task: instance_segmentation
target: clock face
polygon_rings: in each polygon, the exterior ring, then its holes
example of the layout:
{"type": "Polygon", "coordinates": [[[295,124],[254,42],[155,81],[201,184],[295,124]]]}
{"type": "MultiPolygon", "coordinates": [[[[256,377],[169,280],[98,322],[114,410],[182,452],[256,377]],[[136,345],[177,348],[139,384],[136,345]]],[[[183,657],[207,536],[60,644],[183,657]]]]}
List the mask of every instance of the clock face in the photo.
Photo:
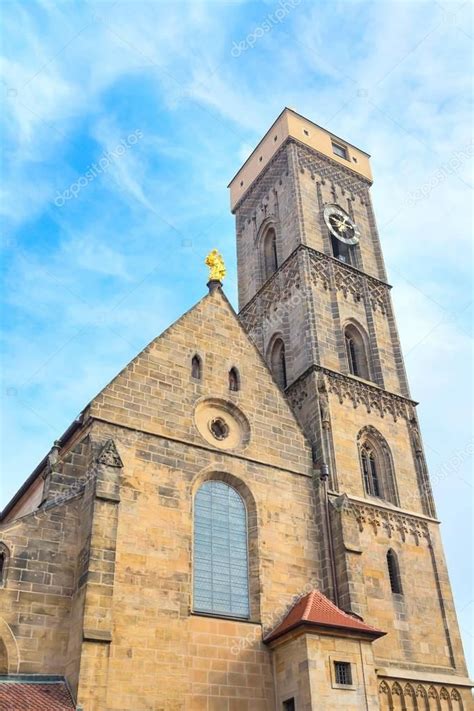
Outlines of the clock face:
{"type": "Polygon", "coordinates": [[[360,233],[356,225],[347,213],[340,207],[336,205],[327,205],[324,209],[324,217],[326,224],[332,235],[345,244],[351,245],[358,244],[360,233]]]}

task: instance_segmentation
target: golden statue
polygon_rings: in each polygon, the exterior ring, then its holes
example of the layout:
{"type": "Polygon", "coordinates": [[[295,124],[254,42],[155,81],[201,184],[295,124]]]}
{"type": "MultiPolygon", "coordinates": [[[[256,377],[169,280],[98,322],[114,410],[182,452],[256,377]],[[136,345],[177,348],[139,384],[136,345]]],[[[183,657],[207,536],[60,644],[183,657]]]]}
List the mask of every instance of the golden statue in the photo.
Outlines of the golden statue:
{"type": "Polygon", "coordinates": [[[217,249],[213,249],[207,256],[205,260],[205,264],[209,267],[209,281],[217,281],[221,282],[226,274],[226,270],[224,262],[222,257],[217,249]]]}

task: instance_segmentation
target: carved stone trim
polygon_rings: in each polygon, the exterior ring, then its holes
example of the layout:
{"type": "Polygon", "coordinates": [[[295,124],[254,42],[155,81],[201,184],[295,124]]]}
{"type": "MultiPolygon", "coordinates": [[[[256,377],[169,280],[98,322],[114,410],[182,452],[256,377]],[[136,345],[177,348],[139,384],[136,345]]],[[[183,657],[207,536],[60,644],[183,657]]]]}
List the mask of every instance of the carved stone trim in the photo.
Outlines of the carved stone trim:
{"type": "Polygon", "coordinates": [[[118,452],[115,444],[113,440],[109,439],[105,444],[97,458],[98,463],[106,466],[122,468],[123,464],[120,456],[118,452]]]}
{"type": "Polygon", "coordinates": [[[353,297],[354,301],[358,302],[361,300],[363,292],[363,277],[355,272],[345,269],[343,263],[337,264],[333,263],[332,266],[334,277],[334,284],[336,289],[342,292],[346,300],[349,294],[353,297]]]}
{"type": "Polygon", "coordinates": [[[439,703],[442,699],[446,701],[451,709],[451,700],[455,700],[462,703],[461,696],[456,688],[449,689],[446,686],[436,687],[427,683],[423,684],[419,683],[415,685],[409,682],[404,684],[403,689],[399,682],[388,679],[384,679],[380,681],[378,691],[380,696],[386,696],[389,707],[394,708],[393,698],[398,696],[400,699],[397,703],[399,707],[405,709],[409,705],[411,709],[414,706],[421,709],[433,708],[429,703],[429,699],[433,699],[436,708],[440,708],[439,703]],[[408,703],[404,700],[411,699],[408,703]]]}
{"type": "Polygon", "coordinates": [[[294,388],[292,387],[291,391],[287,394],[291,405],[293,409],[297,410],[301,410],[304,402],[308,396],[307,390],[305,385],[302,381],[294,388]]]}
{"type": "Polygon", "coordinates": [[[329,158],[297,142],[297,148],[298,164],[300,168],[308,170],[312,174],[318,174],[322,179],[336,182],[341,185],[342,189],[349,192],[353,195],[364,196],[370,183],[370,182],[344,166],[336,165],[329,158]]]}
{"type": "Polygon", "coordinates": [[[342,513],[355,517],[360,533],[366,526],[370,526],[375,536],[381,531],[390,538],[398,538],[402,543],[411,538],[417,546],[424,540],[429,542],[429,533],[428,524],[424,521],[412,516],[394,511],[380,509],[368,503],[363,504],[350,499],[345,493],[331,501],[333,507],[342,513]]]}
{"type": "Polygon", "coordinates": [[[379,309],[382,314],[386,316],[388,309],[387,310],[388,293],[388,286],[369,277],[367,277],[367,281],[370,303],[373,311],[379,309]]]}
{"type": "Polygon", "coordinates": [[[296,262],[296,256],[300,251],[304,250],[310,255],[310,264],[311,282],[313,286],[322,285],[324,289],[334,288],[341,291],[346,298],[350,293],[357,301],[362,298],[363,290],[362,286],[365,280],[368,286],[370,305],[374,311],[378,309],[383,313],[387,315],[388,293],[391,287],[386,283],[366,274],[356,268],[341,262],[335,258],[304,245],[299,245],[271,277],[254,295],[241,310],[239,315],[244,320],[254,304],[259,303],[261,309],[265,301],[272,302],[282,291],[287,289],[290,285],[287,281],[288,277],[288,270],[291,264],[290,276],[293,281],[298,283],[296,288],[300,288],[299,280],[299,269],[296,262]],[[298,272],[298,277],[294,273],[295,268],[298,272]]]}
{"type": "Polygon", "coordinates": [[[311,283],[315,286],[322,285],[325,290],[329,289],[331,282],[331,266],[325,255],[315,252],[310,252],[310,265],[311,283]]]}
{"type": "Polygon", "coordinates": [[[361,405],[366,408],[368,414],[375,409],[382,418],[387,414],[391,415],[396,422],[398,418],[404,418],[408,420],[410,416],[408,405],[411,402],[399,395],[383,390],[372,385],[344,375],[314,366],[319,370],[324,371],[327,377],[328,392],[335,394],[338,398],[341,405],[346,400],[350,400],[355,408],[361,405]]]}

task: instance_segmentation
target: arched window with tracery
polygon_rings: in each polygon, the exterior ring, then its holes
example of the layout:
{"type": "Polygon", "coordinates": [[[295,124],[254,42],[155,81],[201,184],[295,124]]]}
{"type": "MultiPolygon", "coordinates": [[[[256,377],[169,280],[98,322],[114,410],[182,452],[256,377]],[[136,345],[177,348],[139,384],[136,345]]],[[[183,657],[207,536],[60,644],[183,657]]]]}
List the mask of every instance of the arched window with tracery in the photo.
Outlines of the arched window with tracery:
{"type": "Polygon", "coordinates": [[[353,375],[360,377],[367,380],[371,380],[367,350],[368,339],[361,327],[355,325],[351,323],[345,327],[344,332],[345,345],[349,371],[353,375]]]}
{"type": "Polygon", "coordinates": [[[440,706],[440,711],[452,711],[452,706],[450,697],[449,693],[445,687],[441,687],[439,694],[440,706]]]}
{"type": "Polygon", "coordinates": [[[417,711],[417,705],[415,691],[411,684],[407,683],[404,687],[404,693],[405,711],[417,711]]]}
{"type": "Polygon", "coordinates": [[[195,494],[194,503],[193,589],[193,610],[197,612],[242,618],[248,618],[250,613],[249,602],[248,548],[247,533],[247,513],[244,501],[238,492],[224,481],[216,480],[208,480],[201,485],[195,494]]]}
{"type": "Polygon", "coordinates": [[[270,353],[270,368],[276,381],[282,389],[286,388],[288,383],[287,380],[287,375],[286,358],[284,342],[280,337],[277,337],[271,346],[270,353]]]}
{"type": "Polygon", "coordinates": [[[427,692],[423,685],[418,684],[416,690],[417,708],[421,711],[429,711],[429,702],[427,692]]]}
{"type": "Polygon", "coordinates": [[[192,358],[191,365],[191,374],[193,379],[198,380],[202,379],[202,361],[199,355],[195,354],[192,358]]]}
{"type": "Polygon", "coordinates": [[[435,687],[430,686],[428,690],[428,697],[429,711],[440,711],[439,695],[435,687]]]}
{"type": "Polygon", "coordinates": [[[234,392],[240,390],[240,376],[236,367],[232,367],[229,372],[229,390],[234,392]]]}
{"type": "Polygon", "coordinates": [[[386,556],[388,576],[392,593],[403,594],[398,558],[395,552],[390,548],[386,556]]]}
{"type": "Polygon", "coordinates": [[[404,711],[404,705],[403,692],[402,688],[398,682],[392,684],[391,693],[392,691],[392,707],[393,711],[404,711]]]}
{"type": "Polygon", "coordinates": [[[453,711],[463,711],[463,705],[460,693],[457,689],[452,689],[451,694],[452,707],[453,711]]]}
{"type": "Polygon", "coordinates": [[[380,711],[392,711],[393,708],[392,703],[392,698],[390,689],[388,684],[383,679],[379,686],[379,699],[380,711]]]}
{"type": "Polygon", "coordinates": [[[264,274],[265,281],[267,280],[275,273],[278,268],[278,262],[275,227],[271,226],[266,229],[263,239],[263,252],[264,274]]]}
{"type": "Polygon", "coordinates": [[[357,438],[359,450],[361,469],[365,494],[389,501],[395,505],[399,504],[398,495],[395,478],[392,457],[387,443],[381,434],[372,426],[367,426],[360,431],[357,438]]]}

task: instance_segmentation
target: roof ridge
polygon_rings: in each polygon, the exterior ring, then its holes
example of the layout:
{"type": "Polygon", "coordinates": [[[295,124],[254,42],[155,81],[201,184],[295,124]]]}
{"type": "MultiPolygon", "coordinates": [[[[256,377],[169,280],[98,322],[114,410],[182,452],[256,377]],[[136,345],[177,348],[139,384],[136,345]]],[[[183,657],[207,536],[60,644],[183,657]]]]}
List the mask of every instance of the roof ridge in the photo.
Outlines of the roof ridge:
{"type": "Polygon", "coordinates": [[[318,591],[315,588],[306,594],[307,600],[302,617],[302,619],[306,620],[310,617],[309,616],[313,603],[314,599],[318,591]]]}
{"type": "Polygon", "coordinates": [[[339,607],[333,602],[328,598],[324,596],[325,600],[340,614],[341,614],[349,620],[358,622],[362,624],[375,630],[375,628],[367,623],[364,619],[357,615],[346,611],[339,607]]]}

